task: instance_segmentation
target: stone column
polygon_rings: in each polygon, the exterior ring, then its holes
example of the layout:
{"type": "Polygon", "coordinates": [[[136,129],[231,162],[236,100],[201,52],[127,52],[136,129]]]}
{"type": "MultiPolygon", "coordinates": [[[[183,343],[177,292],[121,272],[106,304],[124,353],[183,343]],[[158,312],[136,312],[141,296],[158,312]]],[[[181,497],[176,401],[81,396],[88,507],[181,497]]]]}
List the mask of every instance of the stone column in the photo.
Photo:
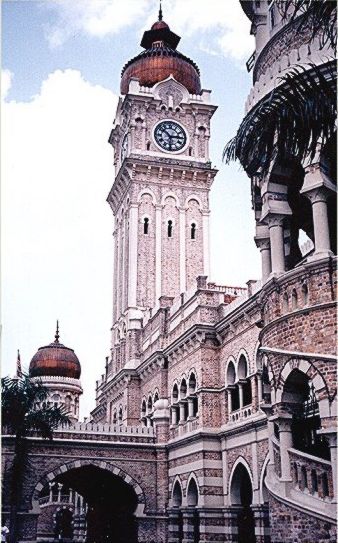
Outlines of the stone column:
{"type": "Polygon", "coordinates": [[[177,407],[173,406],[172,405],[171,412],[171,424],[174,426],[178,425],[177,424],[177,418],[178,420],[177,413],[177,407]]]}
{"type": "Polygon", "coordinates": [[[210,273],[210,253],[209,230],[209,218],[210,212],[208,211],[206,212],[202,212],[203,237],[203,258],[204,270],[203,272],[205,276],[209,277],[210,273]]]}
{"type": "Polygon", "coordinates": [[[270,542],[269,533],[270,535],[269,522],[269,513],[268,506],[264,505],[252,505],[251,508],[253,512],[254,516],[255,524],[255,531],[256,543],[265,543],[269,540],[270,542]]]}
{"type": "Polygon", "coordinates": [[[257,411],[259,404],[259,399],[258,395],[257,388],[256,374],[251,377],[251,385],[252,401],[252,405],[255,411],[256,409],[257,411]]]}
{"type": "Polygon", "coordinates": [[[180,418],[180,423],[185,422],[185,407],[184,402],[180,401],[182,402],[179,402],[180,418]]]}
{"type": "MultiPolygon", "coordinates": [[[[131,204],[129,211],[129,258],[128,281],[128,307],[136,307],[137,303],[137,262],[138,228],[138,204],[131,204]]],[[[119,287],[117,284],[117,290],[119,287]]]]}
{"type": "Polygon", "coordinates": [[[195,509],[192,508],[188,509],[182,509],[183,521],[183,538],[182,543],[194,543],[194,535],[193,531],[194,521],[194,510],[195,509]]]}
{"type": "Polygon", "coordinates": [[[258,406],[259,408],[261,401],[262,403],[262,375],[259,371],[256,375],[257,375],[257,390],[258,402],[258,406]]]}
{"type": "Polygon", "coordinates": [[[335,427],[330,428],[326,428],[318,431],[318,434],[325,436],[328,442],[330,450],[330,457],[332,469],[332,473],[333,491],[334,496],[331,503],[337,503],[337,495],[338,491],[337,476],[338,478],[337,469],[337,432],[335,427]]]}
{"type": "Polygon", "coordinates": [[[288,450],[293,446],[291,429],[292,415],[286,413],[279,416],[278,420],[279,426],[280,455],[281,459],[281,481],[287,482],[292,481],[290,460],[288,450]]]}
{"type": "Polygon", "coordinates": [[[239,389],[239,408],[242,409],[243,407],[243,383],[239,381],[238,385],[239,389]]]}
{"type": "Polygon", "coordinates": [[[259,248],[261,255],[262,279],[263,284],[266,282],[270,275],[272,270],[271,259],[270,238],[260,238],[256,236],[255,239],[256,246],[259,248]]]}
{"type": "Polygon", "coordinates": [[[268,223],[270,236],[271,256],[271,263],[272,273],[283,273],[285,270],[284,238],[283,227],[283,222],[284,218],[283,215],[269,215],[266,219],[268,223]]]}
{"type": "Polygon", "coordinates": [[[305,170],[304,184],[300,192],[306,196],[310,201],[312,205],[313,220],[315,244],[315,250],[314,257],[319,256],[327,256],[332,255],[330,248],[330,238],[327,205],[328,196],[337,191],[336,187],[331,181],[323,169],[319,162],[318,163],[309,165],[305,170]]]}
{"type": "Polygon", "coordinates": [[[189,398],[188,401],[188,420],[192,420],[190,419],[194,418],[194,402],[193,398],[189,398]]]}
{"type": "Polygon", "coordinates": [[[324,187],[311,190],[305,193],[312,205],[313,220],[315,244],[315,255],[328,255],[332,254],[330,247],[330,238],[328,218],[327,207],[327,200],[330,192],[324,187]]]}
{"type": "Polygon", "coordinates": [[[59,483],[58,484],[58,493],[57,500],[60,504],[61,500],[61,491],[63,487],[63,485],[59,483]]]}
{"type": "Polygon", "coordinates": [[[49,483],[49,502],[50,504],[53,500],[53,483],[49,483]]]}
{"type": "Polygon", "coordinates": [[[156,305],[162,293],[161,290],[162,287],[161,284],[162,277],[161,276],[162,241],[162,205],[156,205],[156,230],[155,249],[156,253],[155,262],[156,269],[155,276],[155,303],[156,305]]]}
{"type": "Polygon", "coordinates": [[[168,543],[179,543],[180,541],[180,529],[181,513],[179,508],[175,508],[177,509],[170,509],[168,512],[168,543]]]}
{"type": "Polygon", "coordinates": [[[179,217],[180,239],[180,292],[182,293],[186,291],[186,209],[179,209],[179,217]]]}
{"type": "Polygon", "coordinates": [[[228,414],[228,421],[230,421],[230,415],[232,411],[232,398],[231,393],[232,387],[231,389],[229,385],[227,388],[227,396],[228,414]]]}

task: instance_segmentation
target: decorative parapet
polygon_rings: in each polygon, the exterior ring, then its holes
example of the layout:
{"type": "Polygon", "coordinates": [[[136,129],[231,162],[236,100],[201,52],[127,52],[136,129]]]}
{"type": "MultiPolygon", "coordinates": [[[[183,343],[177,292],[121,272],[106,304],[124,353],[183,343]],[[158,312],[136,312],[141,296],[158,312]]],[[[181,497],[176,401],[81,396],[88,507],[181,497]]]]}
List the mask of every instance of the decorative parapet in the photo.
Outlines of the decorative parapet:
{"type": "MultiPolygon", "coordinates": [[[[86,422],[77,422],[73,424],[60,426],[57,430],[54,431],[54,440],[59,439],[67,440],[84,441],[118,442],[155,443],[155,438],[154,430],[152,427],[130,426],[121,426],[110,424],[86,422]]],[[[2,434],[5,435],[10,436],[11,434],[4,429],[2,434]]],[[[32,437],[39,437],[33,432],[29,435],[32,437]]]]}
{"type": "Polygon", "coordinates": [[[327,63],[334,55],[331,49],[321,49],[319,39],[314,39],[311,43],[305,44],[303,40],[299,45],[298,41],[291,43],[285,43],[285,37],[288,27],[284,28],[272,38],[264,48],[258,58],[254,70],[254,84],[250,92],[245,105],[245,112],[248,113],[262,98],[270,93],[281,83],[280,78],[282,77],[295,66],[303,66],[310,69],[314,65],[319,66],[327,63]],[[275,44],[279,44],[279,40],[281,42],[279,55],[274,49],[275,44]]]}

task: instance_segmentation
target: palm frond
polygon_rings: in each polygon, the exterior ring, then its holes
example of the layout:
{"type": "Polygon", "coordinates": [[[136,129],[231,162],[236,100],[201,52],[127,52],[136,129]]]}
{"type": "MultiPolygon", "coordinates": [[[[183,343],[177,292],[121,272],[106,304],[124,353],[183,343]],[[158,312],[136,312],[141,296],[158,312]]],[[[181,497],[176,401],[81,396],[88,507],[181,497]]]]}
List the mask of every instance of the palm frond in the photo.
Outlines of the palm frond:
{"type": "Polygon", "coordinates": [[[318,141],[321,137],[323,144],[335,133],[336,107],[336,94],[335,89],[336,71],[334,63],[328,62],[323,69],[311,64],[311,67],[295,66],[287,74],[280,78],[280,85],[267,97],[251,110],[242,122],[235,137],[226,144],[223,154],[223,158],[226,163],[235,160],[239,160],[245,170],[250,174],[255,173],[259,168],[264,174],[278,154],[282,159],[292,156],[302,161],[308,156],[313,157],[316,152],[318,141]]]}

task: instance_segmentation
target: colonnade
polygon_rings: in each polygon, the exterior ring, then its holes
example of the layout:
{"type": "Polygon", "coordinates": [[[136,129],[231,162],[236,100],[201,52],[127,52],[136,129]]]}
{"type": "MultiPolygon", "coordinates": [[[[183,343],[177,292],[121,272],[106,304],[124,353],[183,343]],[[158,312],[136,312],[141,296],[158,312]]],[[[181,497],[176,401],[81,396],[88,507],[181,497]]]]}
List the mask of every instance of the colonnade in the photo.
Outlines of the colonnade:
{"type": "MultiPolygon", "coordinates": [[[[257,223],[255,241],[261,253],[262,280],[264,284],[271,275],[278,275],[286,271],[284,229],[286,220],[292,213],[283,190],[286,188],[273,184],[274,188],[279,187],[282,193],[274,192],[270,194],[266,183],[263,199],[263,207],[262,216],[257,223]]],[[[311,203],[312,209],[314,240],[314,253],[311,258],[315,259],[332,255],[331,249],[328,210],[327,202],[329,198],[336,190],[335,186],[323,171],[319,162],[305,168],[304,182],[300,192],[306,196],[311,203]]]]}

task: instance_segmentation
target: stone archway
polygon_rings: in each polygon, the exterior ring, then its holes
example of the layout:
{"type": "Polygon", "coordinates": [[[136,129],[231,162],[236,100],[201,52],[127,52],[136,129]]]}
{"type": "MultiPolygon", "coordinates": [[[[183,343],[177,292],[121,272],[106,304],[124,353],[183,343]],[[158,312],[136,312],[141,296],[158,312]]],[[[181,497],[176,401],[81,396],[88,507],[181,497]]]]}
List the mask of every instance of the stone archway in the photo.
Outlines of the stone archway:
{"type": "Polygon", "coordinates": [[[253,512],[251,507],[253,499],[253,494],[252,481],[249,473],[246,467],[242,462],[239,462],[233,471],[230,486],[230,492],[231,504],[237,511],[237,538],[235,541],[238,543],[256,543],[255,532],[255,524],[253,512]]]}
{"type": "MultiPolygon", "coordinates": [[[[109,541],[116,543],[137,543],[138,539],[137,530],[138,532],[137,518],[143,515],[145,503],[144,494],[137,482],[120,469],[105,462],[78,460],[61,466],[52,472],[48,473],[36,486],[33,495],[33,508],[36,512],[40,511],[39,497],[42,490],[46,485],[53,481],[72,489],[77,495],[81,496],[86,504],[86,509],[81,511],[86,528],[81,538],[73,540],[89,543],[105,543],[109,541]]],[[[43,519],[47,517],[41,513],[41,520],[38,529],[38,539],[42,540],[44,535],[48,533],[48,526],[43,525],[43,519]]]]}

